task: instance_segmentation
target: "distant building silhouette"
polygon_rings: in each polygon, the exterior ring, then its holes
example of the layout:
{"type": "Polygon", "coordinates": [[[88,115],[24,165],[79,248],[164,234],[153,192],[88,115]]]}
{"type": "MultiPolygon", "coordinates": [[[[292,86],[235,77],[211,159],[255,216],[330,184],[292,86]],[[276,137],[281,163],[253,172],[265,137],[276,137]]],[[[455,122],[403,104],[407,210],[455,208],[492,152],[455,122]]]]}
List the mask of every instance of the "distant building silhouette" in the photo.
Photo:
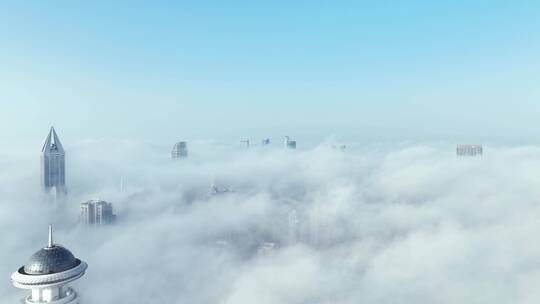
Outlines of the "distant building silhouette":
{"type": "Polygon", "coordinates": [[[263,139],[261,142],[261,145],[264,146],[268,145],[270,144],[270,140],[269,138],[265,138],[267,139],[263,139]]]}
{"type": "Polygon", "coordinates": [[[116,215],[113,214],[113,208],[112,203],[107,202],[102,200],[91,200],[80,204],[80,216],[79,221],[86,225],[99,225],[110,224],[114,223],[116,219],[116,215]]]}
{"type": "Polygon", "coordinates": [[[179,142],[178,142],[175,144],[171,153],[171,158],[174,159],[185,158],[189,155],[188,154],[187,142],[183,141],[179,142]]]}
{"type": "Polygon", "coordinates": [[[296,149],[296,141],[294,140],[290,140],[290,137],[288,136],[284,137],[286,138],[285,143],[285,147],[289,149],[296,149]]]}
{"type": "Polygon", "coordinates": [[[288,215],[288,241],[289,245],[293,245],[297,243],[299,240],[299,222],[296,210],[293,209],[288,215]]]}
{"type": "Polygon", "coordinates": [[[483,149],[482,145],[472,144],[461,144],[456,146],[456,156],[460,157],[475,156],[482,156],[483,154],[483,149]]]}

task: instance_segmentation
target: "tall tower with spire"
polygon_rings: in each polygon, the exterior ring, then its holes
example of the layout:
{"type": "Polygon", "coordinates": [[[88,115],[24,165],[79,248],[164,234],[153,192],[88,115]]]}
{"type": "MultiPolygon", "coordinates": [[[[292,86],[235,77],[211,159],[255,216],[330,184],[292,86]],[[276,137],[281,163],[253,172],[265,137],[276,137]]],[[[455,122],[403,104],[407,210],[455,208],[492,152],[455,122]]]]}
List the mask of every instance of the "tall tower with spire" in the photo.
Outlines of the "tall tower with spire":
{"type": "Polygon", "coordinates": [[[41,156],[41,182],[43,190],[48,193],[54,191],[54,194],[61,194],[65,193],[65,152],[61,143],[53,127],[52,126],[43,146],[41,156]]]}
{"type": "Polygon", "coordinates": [[[79,302],[77,293],[71,288],[65,285],[78,279],[84,275],[87,268],[87,264],[77,258],[67,249],[53,242],[52,227],[49,225],[49,234],[47,246],[41,249],[32,255],[27,263],[12,274],[11,279],[14,286],[21,289],[31,290],[31,295],[27,296],[22,302],[28,304],[40,304],[44,303],[57,304],[78,304],[79,302]]]}

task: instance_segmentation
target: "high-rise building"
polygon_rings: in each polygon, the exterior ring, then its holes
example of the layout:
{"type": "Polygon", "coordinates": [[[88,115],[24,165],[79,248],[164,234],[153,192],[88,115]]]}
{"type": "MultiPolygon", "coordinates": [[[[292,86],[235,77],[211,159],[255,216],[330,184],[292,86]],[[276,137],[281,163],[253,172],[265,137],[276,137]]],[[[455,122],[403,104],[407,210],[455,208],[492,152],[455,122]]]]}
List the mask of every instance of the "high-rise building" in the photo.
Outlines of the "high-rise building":
{"type": "Polygon", "coordinates": [[[188,153],[187,142],[183,141],[179,142],[178,142],[175,144],[171,153],[171,158],[174,159],[186,158],[188,155],[188,153]]]}
{"type": "Polygon", "coordinates": [[[99,225],[110,224],[114,223],[116,219],[116,215],[113,214],[113,208],[112,203],[107,202],[102,200],[91,200],[80,204],[80,214],[79,221],[84,224],[89,225],[99,225]]]}
{"type": "Polygon", "coordinates": [[[471,156],[482,156],[483,154],[483,149],[482,145],[474,144],[460,144],[462,145],[457,145],[456,150],[456,156],[460,157],[471,156]]]}
{"type": "Polygon", "coordinates": [[[288,241],[289,245],[293,245],[297,243],[299,239],[299,222],[296,210],[293,209],[288,215],[288,241]]]}
{"type": "Polygon", "coordinates": [[[79,304],[78,295],[73,289],[67,286],[67,284],[78,279],[84,275],[87,268],[87,264],[74,256],[69,250],[57,244],[53,244],[52,229],[49,225],[49,232],[48,245],[32,255],[27,263],[21,267],[11,275],[11,279],[14,286],[21,289],[31,290],[31,294],[21,301],[23,303],[33,303],[37,304],[41,303],[58,304],[79,304]]]}
{"type": "Polygon", "coordinates": [[[65,152],[61,143],[55,131],[54,127],[51,127],[50,131],[46,139],[41,152],[41,182],[43,190],[48,193],[54,192],[55,195],[66,193],[65,184],[65,152]]]}
{"type": "Polygon", "coordinates": [[[93,224],[95,221],[95,207],[92,201],[87,202],[81,203],[80,208],[79,222],[84,224],[87,225],[93,224]]]}
{"type": "Polygon", "coordinates": [[[333,239],[335,238],[334,225],[332,224],[331,217],[332,217],[328,212],[323,210],[320,206],[318,206],[311,210],[309,219],[310,223],[310,242],[314,247],[318,248],[322,247],[327,246],[332,243],[333,239]]]}
{"type": "Polygon", "coordinates": [[[290,140],[289,136],[284,137],[286,138],[285,143],[285,147],[289,149],[296,149],[296,143],[298,143],[294,140],[290,140]]]}

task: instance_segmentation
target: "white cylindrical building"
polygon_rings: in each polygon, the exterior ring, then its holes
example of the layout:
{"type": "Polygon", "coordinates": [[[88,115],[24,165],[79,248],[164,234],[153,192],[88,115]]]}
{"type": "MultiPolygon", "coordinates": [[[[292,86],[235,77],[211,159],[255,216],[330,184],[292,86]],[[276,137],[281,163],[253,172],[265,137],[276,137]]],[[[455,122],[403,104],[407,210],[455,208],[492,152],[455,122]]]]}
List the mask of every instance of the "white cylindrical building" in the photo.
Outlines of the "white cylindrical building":
{"type": "Polygon", "coordinates": [[[31,304],[45,303],[58,304],[79,304],[78,295],[73,289],[67,286],[67,284],[83,276],[87,267],[86,263],[78,259],[67,249],[59,245],[53,243],[51,226],[49,226],[49,241],[47,247],[41,249],[32,255],[27,263],[12,274],[11,279],[14,286],[21,289],[31,290],[31,294],[24,299],[22,303],[31,304]]]}

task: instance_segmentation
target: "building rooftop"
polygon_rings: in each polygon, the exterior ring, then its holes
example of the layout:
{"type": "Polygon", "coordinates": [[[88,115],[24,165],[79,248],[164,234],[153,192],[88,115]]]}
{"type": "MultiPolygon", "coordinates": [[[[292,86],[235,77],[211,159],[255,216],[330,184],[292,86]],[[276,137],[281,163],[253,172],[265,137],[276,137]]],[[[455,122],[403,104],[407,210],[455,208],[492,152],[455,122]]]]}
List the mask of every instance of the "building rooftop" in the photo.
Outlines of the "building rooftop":
{"type": "Polygon", "coordinates": [[[64,153],[64,150],[62,145],[55,131],[54,127],[51,127],[50,131],[47,137],[42,149],[42,153],[60,153],[60,154],[64,153]]]}
{"type": "Polygon", "coordinates": [[[74,268],[80,264],[80,260],[76,259],[72,253],[67,249],[58,245],[53,245],[53,247],[42,248],[31,256],[28,262],[24,265],[23,270],[25,274],[36,275],[40,275],[58,273],[74,268]]]}
{"type": "Polygon", "coordinates": [[[52,227],[49,225],[49,241],[47,246],[39,250],[32,255],[29,260],[22,269],[24,274],[35,275],[42,275],[62,272],[73,268],[77,266],[81,263],[80,260],[76,259],[72,253],[67,249],[59,245],[53,244],[52,231],[52,227]]]}

